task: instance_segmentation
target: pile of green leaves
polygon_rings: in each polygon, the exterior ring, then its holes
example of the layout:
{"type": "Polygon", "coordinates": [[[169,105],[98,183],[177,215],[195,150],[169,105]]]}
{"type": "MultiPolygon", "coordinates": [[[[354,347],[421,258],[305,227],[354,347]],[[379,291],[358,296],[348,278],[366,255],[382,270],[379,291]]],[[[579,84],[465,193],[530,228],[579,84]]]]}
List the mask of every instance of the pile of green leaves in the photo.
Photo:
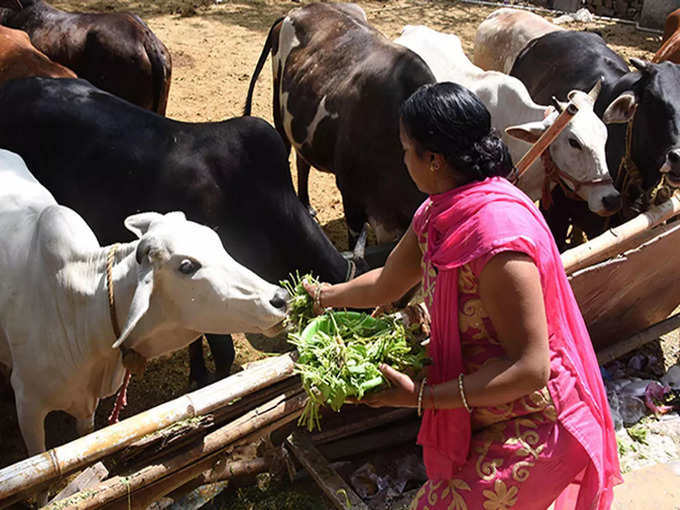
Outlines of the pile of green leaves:
{"type": "Polygon", "coordinates": [[[311,431],[316,427],[320,429],[319,411],[322,404],[338,411],[348,398],[361,399],[366,393],[385,388],[389,383],[378,368],[383,362],[399,370],[409,369],[421,370],[425,363],[425,350],[397,318],[390,316],[374,318],[365,313],[329,310],[309,323],[302,332],[289,333],[289,341],[296,346],[299,354],[296,370],[301,376],[303,386],[309,398],[298,423],[311,431]]]}

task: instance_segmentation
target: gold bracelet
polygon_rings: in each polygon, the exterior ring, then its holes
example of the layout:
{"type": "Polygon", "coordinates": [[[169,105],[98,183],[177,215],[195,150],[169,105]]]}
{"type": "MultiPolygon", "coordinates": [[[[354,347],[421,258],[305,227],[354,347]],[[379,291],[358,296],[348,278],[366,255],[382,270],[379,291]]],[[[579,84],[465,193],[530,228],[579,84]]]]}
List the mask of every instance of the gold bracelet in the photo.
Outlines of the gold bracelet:
{"type": "Polygon", "coordinates": [[[422,416],[422,400],[424,388],[427,380],[426,376],[421,382],[418,394],[417,413],[419,417],[422,416]]]}
{"type": "Polygon", "coordinates": [[[315,291],[313,299],[314,304],[323,311],[324,309],[323,305],[321,303],[321,292],[324,287],[328,287],[329,285],[325,283],[319,283],[321,284],[317,285],[315,291]]]}
{"type": "Polygon", "coordinates": [[[458,385],[461,398],[463,405],[468,412],[469,413],[473,412],[467,401],[464,390],[463,380],[464,374],[460,373],[458,377],[458,385]]]}

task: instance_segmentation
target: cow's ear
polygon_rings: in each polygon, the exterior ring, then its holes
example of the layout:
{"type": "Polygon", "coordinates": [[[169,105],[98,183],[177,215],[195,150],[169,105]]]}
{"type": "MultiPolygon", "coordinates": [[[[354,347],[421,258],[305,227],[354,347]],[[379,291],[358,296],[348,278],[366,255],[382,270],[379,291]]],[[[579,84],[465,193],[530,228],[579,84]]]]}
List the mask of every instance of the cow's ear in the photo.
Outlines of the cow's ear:
{"type": "Polygon", "coordinates": [[[546,128],[543,122],[535,121],[519,125],[509,127],[505,129],[506,134],[514,138],[516,138],[532,144],[536,142],[544,132],[546,128]]]}
{"type": "Polygon", "coordinates": [[[132,232],[140,239],[148,230],[152,222],[159,220],[164,216],[155,212],[143,212],[145,213],[140,213],[129,216],[124,220],[125,227],[132,232]]]}
{"type": "Polygon", "coordinates": [[[608,106],[603,115],[603,121],[605,124],[620,123],[625,123],[632,119],[635,113],[638,103],[637,97],[635,95],[632,91],[626,91],[620,95],[608,106]]]}
{"type": "Polygon", "coordinates": [[[125,324],[122,329],[121,335],[116,340],[112,346],[114,348],[118,348],[128,337],[141,318],[145,315],[149,308],[151,295],[153,290],[153,266],[150,264],[146,264],[138,271],[138,280],[125,324]]]}

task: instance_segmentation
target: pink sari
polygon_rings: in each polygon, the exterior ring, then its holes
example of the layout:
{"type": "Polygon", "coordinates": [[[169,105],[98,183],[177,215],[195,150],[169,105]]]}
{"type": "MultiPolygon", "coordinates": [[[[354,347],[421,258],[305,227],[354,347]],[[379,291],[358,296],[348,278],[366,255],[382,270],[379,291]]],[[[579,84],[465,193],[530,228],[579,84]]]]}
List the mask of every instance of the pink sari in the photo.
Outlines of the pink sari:
{"type": "MultiPolygon", "coordinates": [[[[550,380],[548,387],[556,408],[558,421],[578,440],[590,457],[589,465],[558,498],[556,509],[566,508],[606,510],[611,506],[614,485],[621,482],[614,430],[598,366],[586,328],[562,266],[560,256],[550,232],[540,212],[522,192],[502,178],[491,178],[429,197],[416,212],[413,222],[414,231],[428,247],[423,257],[426,284],[436,277],[436,273],[426,269],[454,270],[481,257],[489,258],[498,252],[510,250],[528,254],[537,265],[541,278],[548,324],[551,355],[551,369],[560,364],[560,370],[550,370],[561,375],[550,380]]],[[[422,445],[428,476],[431,480],[450,480],[468,457],[471,435],[469,414],[463,409],[425,411],[417,442],[422,445]]],[[[432,320],[430,352],[433,362],[427,378],[434,384],[455,379],[463,369],[457,312],[457,288],[453,286],[436,286],[432,302],[428,303],[432,320]]]]}

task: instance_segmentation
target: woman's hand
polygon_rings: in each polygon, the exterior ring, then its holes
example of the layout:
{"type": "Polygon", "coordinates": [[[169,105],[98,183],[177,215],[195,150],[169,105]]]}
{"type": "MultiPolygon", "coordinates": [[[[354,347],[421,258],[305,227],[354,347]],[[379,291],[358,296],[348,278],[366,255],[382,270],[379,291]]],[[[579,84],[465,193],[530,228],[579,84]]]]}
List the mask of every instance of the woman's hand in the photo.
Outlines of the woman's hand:
{"type": "Polygon", "coordinates": [[[419,385],[410,378],[407,374],[400,372],[385,364],[381,364],[379,368],[385,377],[393,386],[389,389],[369,395],[360,400],[351,400],[350,403],[364,404],[373,407],[417,407],[419,385]]]}
{"type": "Polygon", "coordinates": [[[314,285],[304,280],[302,283],[304,290],[309,294],[312,299],[313,305],[312,310],[315,315],[319,315],[323,314],[325,309],[321,303],[322,303],[321,293],[324,287],[328,287],[331,285],[327,283],[321,283],[317,285],[314,285]]]}

